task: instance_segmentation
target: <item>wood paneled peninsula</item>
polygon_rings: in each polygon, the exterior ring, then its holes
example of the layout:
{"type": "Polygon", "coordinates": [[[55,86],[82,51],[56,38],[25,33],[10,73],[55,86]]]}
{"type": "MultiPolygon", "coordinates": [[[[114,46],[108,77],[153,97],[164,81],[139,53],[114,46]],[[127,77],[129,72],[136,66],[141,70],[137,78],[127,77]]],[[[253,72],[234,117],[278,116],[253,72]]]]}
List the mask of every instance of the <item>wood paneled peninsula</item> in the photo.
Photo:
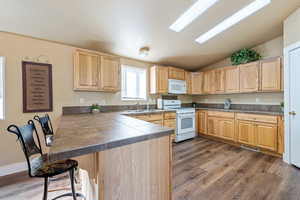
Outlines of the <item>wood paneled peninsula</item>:
{"type": "Polygon", "coordinates": [[[51,145],[48,160],[53,161],[75,157],[79,161],[80,175],[83,187],[82,189],[88,200],[138,200],[142,199],[153,200],[166,200],[171,199],[172,152],[171,135],[175,130],[127,116],[115,112],[113,113],[87,114],[67,115],[62,116],[61,122],[54,138],[53,146],[51,145]]]}

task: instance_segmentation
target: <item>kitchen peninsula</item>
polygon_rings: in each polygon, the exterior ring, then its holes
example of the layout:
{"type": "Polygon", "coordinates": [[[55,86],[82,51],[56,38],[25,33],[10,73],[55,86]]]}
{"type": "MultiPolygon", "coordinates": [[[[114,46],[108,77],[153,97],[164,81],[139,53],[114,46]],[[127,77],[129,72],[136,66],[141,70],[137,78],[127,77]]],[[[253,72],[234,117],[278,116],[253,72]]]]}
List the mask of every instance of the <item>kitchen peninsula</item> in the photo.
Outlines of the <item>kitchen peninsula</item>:
{"type": "Polygon", "coordinates": [[[54,142],[50,149],[49,158],[50,161],[72,158],[76,157],[79,161],[79,167],[84,170],[81,176],[83,194],[87,196],[87,200],[113,200],[117,199],[128,200],[137,200],[141,199],[154,200],[166,200],[171,199],[172,150],[171,139],[174,130],[127,116],[117,112],[112,112],[108,113],[63,115],[59,127],[54,138],[54,142]]]}

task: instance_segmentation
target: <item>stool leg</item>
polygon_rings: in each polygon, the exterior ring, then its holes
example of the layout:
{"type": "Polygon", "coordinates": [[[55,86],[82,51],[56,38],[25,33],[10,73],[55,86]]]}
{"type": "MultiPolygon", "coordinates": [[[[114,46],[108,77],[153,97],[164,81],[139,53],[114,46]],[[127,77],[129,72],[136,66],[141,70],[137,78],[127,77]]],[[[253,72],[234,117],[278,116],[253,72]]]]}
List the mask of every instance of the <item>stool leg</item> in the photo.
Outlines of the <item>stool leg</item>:
{"type": "Polygon", "coordinates": [[[44,189],[43,200],[47,200],[48,188],[48,177],[45,177],[44,182],[44,189]]]}
{"type": "Polygon", "coordinates": [[[74,178],[74,168],[69,171],[71,184],[72,194],[74,200],[77,200],[76,196],[77,196],[75,191],[74,178]]]}

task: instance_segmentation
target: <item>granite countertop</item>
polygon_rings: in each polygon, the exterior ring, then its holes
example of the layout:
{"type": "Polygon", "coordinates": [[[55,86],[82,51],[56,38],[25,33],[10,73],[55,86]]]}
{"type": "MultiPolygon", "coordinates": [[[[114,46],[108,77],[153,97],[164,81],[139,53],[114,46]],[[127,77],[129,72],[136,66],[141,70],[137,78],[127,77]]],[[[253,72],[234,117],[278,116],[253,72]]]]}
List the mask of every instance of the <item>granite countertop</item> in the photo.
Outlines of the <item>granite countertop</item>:
{"type": "Polygon", "coordinates": [[[155,109],[152,109],[148,110],[142,110],[138,111],[134,110],[128,110],[121,113],[121,114],[126,115],[136,115],[151,114],[161,113],[170,112],[177,112],[174,110],[169,110],[155,109]]]}
{"type": "Polygon", "coordinates": [[[214,111],[229,112],[243,113],[254,114],[271,115],[277,115],[281,116],[285,113],[281,112],[265,111],[244,110],[230,109],[211,108],[203,107],[197,107],[196,110],[210,110],[214,111]]]}
{"type": "Polygon", "coordinates": [[[147,122],[123,115],[119,112],[110,112],[112,113],[85,114],[63,115],[59,127],[54,137],[53,143],[49,152],[49,160],[52,161],[61,160],[96,152],[102,151],[113,148],[143,141],[159,137],[170,135],[174,132],[174,129],[166,128],[147,122]]]}

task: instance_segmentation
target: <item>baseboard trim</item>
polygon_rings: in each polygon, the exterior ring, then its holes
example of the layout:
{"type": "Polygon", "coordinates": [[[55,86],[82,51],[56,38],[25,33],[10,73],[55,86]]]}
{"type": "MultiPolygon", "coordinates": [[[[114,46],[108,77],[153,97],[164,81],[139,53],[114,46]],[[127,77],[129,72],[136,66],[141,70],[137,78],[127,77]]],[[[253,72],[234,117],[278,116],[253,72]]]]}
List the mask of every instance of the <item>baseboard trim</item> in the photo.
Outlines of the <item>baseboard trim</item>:
{"type": "Polygon", "coordinates": [[[8,175],[17,173],[22,172],[27,170],[27,163],[25,162],[18,162],[20,163],[16,163],[0,167],[0,177],[2,176],[6,176],[8,175]]]}

